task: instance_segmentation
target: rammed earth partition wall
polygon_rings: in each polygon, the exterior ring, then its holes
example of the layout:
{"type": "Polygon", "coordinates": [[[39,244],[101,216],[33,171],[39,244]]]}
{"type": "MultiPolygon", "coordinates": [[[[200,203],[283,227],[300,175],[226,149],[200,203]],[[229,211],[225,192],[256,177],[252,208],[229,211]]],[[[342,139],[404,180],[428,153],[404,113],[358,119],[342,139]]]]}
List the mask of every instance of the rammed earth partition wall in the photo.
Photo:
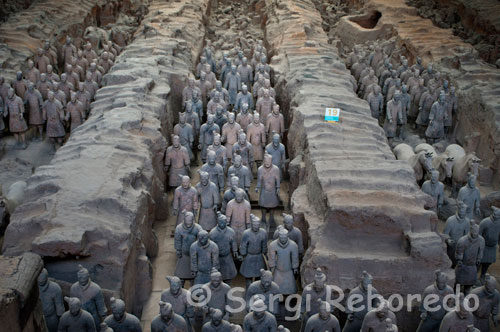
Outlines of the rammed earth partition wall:
{"type": "Polygon", "coordinates": [[[110,72],[103,79],[105,86],[98,91],[88,120],[74,132],[69,140],[56,154],[50,165],[40,167],[28,181],[25,202],[17,208],[5,235],[4,255],[17,255],[29,250],[43,256],[50,275],[62,283],[75,281],[79,263],[89,269],[92,278],[106,290],[124,299],[130,312],[140,314],[144,301],[148,298],[151,286],[150,257],[157,254],[157,240],[152,228],[155,219],[165,218],[168,211],[164,185],[163,158],[167,143],[165,136],[170,133],[177,102],[181,82],[192,70],[192,66],[202,49],[205,32],[203,18],[207,10],[208,0],[192,0],[169,4],[153,2],[134,39],[119,56],[110,72]]]}

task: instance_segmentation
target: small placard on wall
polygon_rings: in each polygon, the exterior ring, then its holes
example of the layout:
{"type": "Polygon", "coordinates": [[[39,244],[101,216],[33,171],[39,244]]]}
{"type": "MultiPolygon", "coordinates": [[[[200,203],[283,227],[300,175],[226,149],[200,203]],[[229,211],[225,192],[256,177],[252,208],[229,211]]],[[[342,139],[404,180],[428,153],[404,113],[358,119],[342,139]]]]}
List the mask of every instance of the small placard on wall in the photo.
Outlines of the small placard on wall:
{"type": "Polygon", "coordinates": [[[340,108],[326,108],[325,111],[325,121],[328,122],[334,123],[339,122],[340,114],[341,111],[340,108]]]}

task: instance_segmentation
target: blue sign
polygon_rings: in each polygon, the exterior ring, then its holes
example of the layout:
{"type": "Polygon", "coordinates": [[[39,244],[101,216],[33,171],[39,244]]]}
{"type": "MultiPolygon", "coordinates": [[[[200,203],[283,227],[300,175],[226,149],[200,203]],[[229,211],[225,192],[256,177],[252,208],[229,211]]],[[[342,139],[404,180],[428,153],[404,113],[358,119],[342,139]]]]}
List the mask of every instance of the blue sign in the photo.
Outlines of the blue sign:
{"type": "Polygon", "coordinates": [[[338,108],[326,108],[325,111],[325,121],[327,122],[331,122],[336,123],[334,122],[339,122],[340,115],[340,111],[342,111],[338,108]]]}

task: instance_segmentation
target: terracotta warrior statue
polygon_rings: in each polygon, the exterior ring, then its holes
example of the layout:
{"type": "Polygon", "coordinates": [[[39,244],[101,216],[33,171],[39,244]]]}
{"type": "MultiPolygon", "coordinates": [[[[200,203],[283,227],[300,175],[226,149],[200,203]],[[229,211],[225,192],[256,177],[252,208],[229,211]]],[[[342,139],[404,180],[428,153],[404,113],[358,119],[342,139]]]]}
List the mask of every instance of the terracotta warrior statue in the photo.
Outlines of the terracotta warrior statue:
{"type": "Polygon", "coordinates": [[[248,125],[246,133],[249,141],[253,147],[253,156],[258,168],[261,164],[263,159],[264,153],[264,148],[266,144],[266,132],[264,124],[261,123],[259,114],[256,111],[253,116],[253,122],[248,125]]]}
{"type": "Polygon", "coordinates": [[[274,104],[272,110],[271,114],[267,115],[266,128],[266,132],[268,137],[267,144],[272,143],[274,134],[278,134],[281,140],[285,131],[284,119],[283,114],[280,113],[280,108],[278,104],[274,104]]]}
{"type": "Polygon", "coordinates": [[[199,224],[204,230],[209,231],[216,226],[216,216],[217,208],[220,202],[220,198],[218,189],[214,182],[210,182],[210,176],[208,172],[200,171],[200,181],[195,187],[198,193],[198,198],[200,203],[199,224]]]}
{"type": "Polygon", "coordinates": [[[69,310],[63,314],[59,322],[57,330],[59,332],[97,332],[96,327],[93,319],[91,314],[86,311],[82,309],[81,303],[79,299],[75,297],[64,297],[65,302],[68,304],[69,310]]]}
{"type": "MultiPolygon", "coordinates": [[[[303,256],[304,250],[302,234],[302,233],[299,228],[295,227],[294,224],[293,216],[288,214],[282,213],[283,219],[283,226],[279,225],[288,231],[288,236],[290,240],[294,241],[297,245],[299,253],[299,257],[303,256]]],[[[274,232],[273,239],[275,240],[279,238],[279,231],[278,229],[274,232]]]]}
{"type": "Polygon", "coordinates": [[[340,325],[338,320],[331,312],[331,307],[329,303],[325,301],[319,300],[320,303],[319,308],[319,312],[313,315],[309,318],[305,327],[305,332],[341,332],[340,325]]]}
{"type": "Polygon", "coordinates": [[[435,282],[427,287],[424,290],[420,307],[420,316],[421,320],[416,332],[429,332],[438,331],[441,322],[447,312],[444,307],[445,297],[450,294],[453,294],[453,290],[450,286],[446,284],[447,280],[447,276],[438,269],[435,273],[435,282]],[[439,301],[424,305],[424,299],[428,298],[431,296],[437,297],[439,301]],[[425,305],[429,305],[426,309],[425,305]],[[427,309],[432,309],[428,311],[427,309]]]}
{"type": "Polygon", "coordinates": [[[470,230],[470,219],[466,216],[467,208],[466,204],[461,201],[458,201],[456,214],[449,217],[446,222],[444,230],[442,236],[444,239],[447,246],[447,253],[449,257],[452,262],[452,268],[455,268],[456,264],[455,253],[457,244],[459,239],[464,236],[468,234],[470,230]]]}
{"type": "Polygon", "coordinates": [[[460,294],[458,308],[454,310],[447,313],[444,317],[439,328],[439,332],[467,331],[471,331],[470,330],[469,326],[474,326],[474,316],[467,308],[471,306],[466,306],[463,294],[460,294]]]}
{"type": "Polygon", "coordinates": [[[177,221],[176,225],[179,225],[184,219],[184,214],[179,212],[189,212],[193,213],[195,220],[198,210],[199,206],[198,195],[196,188],[191,185],[191,180],[189,176],[182,176],[181,185],[175,189],[172,207],[173,207],[173,215],[177,217],[177,221]]]}
{"type": "Polygon", "coordinates": [[[126,312],[125,304],[123,300],[112,297],[110,300],[110,303],[112,314],[106,317],[105,322],[114,332],[142,332],[142,328],[139,319],[135,316],[126,312]]]}
{"type": "Polygon", "coordinates": [[[246,85],[242,85],[241,90],[237,95],[236,99],[236,103],[234,109],[237,111],[239,111],[244,103],[248,104],[250,109],[254,109],[253,98],[249,91],[248,93],[248,88],[246,85]]]}
{"type": "Polygon", "coordinates": [[[190,171],[190,161],[189,154],[186,148],[181,145],[179,136],[173,134],[172,141],[172,146],[168,147],[165,154],[164,171],[168,173],[169,177],[168,185],[175,188],[181,185],[182,176],[187,176],[190,171]]]}
{"type": "Polygon", "coordinates": [[[226,152],[226,158],[230,163],[232,156],[232,151],[233,145],[237,142],[238,138],[238,134],[242,127],[235,121],[235,113],[228,113],[228,122],[223,125],[222,130],[222,140],[225,144],[226,152]]]}
{"type": "Polygon", "coordinates": [[[36,84],[40,79],[40,72],[35,66],[34,68],[34,63],[32,60],[28,60],[27,64],[28,68],[25,75],[26,77],[31,83],[36,84]]]}
{"type": "MultiPolygon", "coordinates": [[[[233,159],[233,164],[229,167],[228,172],[229,175],[228,180],[231,181],[231,177],[236,176],[238,179],[238,187],[245,190],[248,198],[249,196],[249,191],[253,177],[252,173],[247,167],[242,164],[242,157],[239,155],[235,155],[233,159]]],[[[228,185],[231,186],[231,182],[229,182],[228,185]]]]}
{"type": "Polygon", "coordinates": [[[483,255],[485,241],[483,237],[479,235],[479,226],[472,221],[471,220],[470,233],[460,238],[458,241],[455,254],[455,258],[457,262],[457,265],[455,269],[455,282],[463,287],[464,292],[467,296],[469,290],[477,282],[477,270],[483,255]]]}
{"type": "Polygon", "coordinates": [[[235,198],[230,201],[227,205],[226,210],[226,215],[228,223],[235,232],[237,245],[240,246],[242,242],[242,238],[244,231],[250,227],[250,221],[251,207],[249,201],[245,200],[246,195],[242,188],[238,188],[235,194],[235,198]]]}
{"type": "Polygon", "coordinates": [[[48,99],[48,92],[52,90],[52,84],[50,81],[49,82],[45,73],[44,73],[40,75],[40,80],[36,85],[36,89],[41,93],[43,101],[48,99]]]}
{"type": "MultiPolygon", "coordinates": [[[[200,170],[209,173],[210,181],[214,183],[217,187],[219,192],[223,194],[225,183],[224,174],[224,170],[222,166],[216,162],[217,154],[212,150],[207,152],[207,162],[202,166],[200,170]]],[[[220,139],[218,142],[220,146],[220,139]]]]}
{"type": "Polygon", "coordinates": [[[107,309],[105,305],[102,291],[100,286],[90,280],[90,276],[88,270],[79,264],[79,270],[77,274],[79,280],[73,284],[70,289],[70,296],[78,298],[81,302],[82,308],[91,314],[94,320],[97,332],[99,329],[100,323],[106,316],[107,309]]]}
{"type": "Polygon", "coordinates": [[[198,239],[190,246],[191,273],[194,278],[194,285],[205,284],[210,281],[210,273],[214,267],[218,271],[220,267],[219,260],[219,250],[216,244],[210,240],[208,232],[204,230],[200,230],[198,233],[198,239]]]}
{"type": "Polygon", "coordinates": [[[240,155],[242,159],[242,164],[248,168],[251,172],[253,166],[254,160],[253,151],[253,147],[251,143],[247,141],[247,137],[244,132],[240,132],[238,138],[238,142],[233,145],[232,154],[235,155],[240,155]]]}
{"type": "Polygon", "coordinates": [[[392,323],[397,324],[397,320],[395,314],[389,310],[389,305],[386,300],[382,300],[377,308],[375,308],[370,311],[365,315],[361,328],[360,332],[386,332],[386,326],[387,328],[386,320],[387,318],[391,319],[392,323]]]}
{"type": "Polygon", "coordinates": [[[159,302],[160,309],[160,313],[152,320],[151,325],[151,332],[162,332],[166,331],[179,332],[191,331],[186,324],[185,320],[179,315],[174,312],[172,304],[164,301],[159,302]]]}
{"type": "Polygon", "coordinates": [[[40,73],[40,74],[48,72],[47,71],[47,66],[51,64],[50,59],[44,54],[44,50],[42,48],[38,48],[37,53],[37,54],[34,58],[34,62],[40,73]]]}
{"type": "Polygon", "coordinates": [[[241,78],[239,74],[237,72],[237,67],[233,64],[230,71],[225,75],[224,88],[228,90],[229,96],[229,104],[234,106],[236,103],[237,95],[238,93],[241,89],[241,78]]]}
{"type": "Polygon", "coordinates": [[[332,290],[330,286],[326,284],[326,276],[321,269],[317,267],[313,282],[307,285],[304,289],[302,293],[301,309],[302,317],[302,326],[301,331],[304,330],[307,323],[312,316],[318,314],[320,311],[320,304],[324,301],[330,300],[332,295],[332,290]]]}
{"type": "Polygon", "coordinates": [[[260,228],[261,220],[252,214],[251,216],[251,227],[243,232],[241,243],[239,250],[243,260],[240,270],[241,275],[246,278],[246,289],[250,285],[254,278],[260,277],[260,270],[266,268],[266,264],[263,255],[267,255],[267,233],[264,229],[260,228]]]}
{"type": "Polygon", "coordinates": [[[276,319],[273,314],[268,311],[265,304],[261,299],[257,298],[252,302],[250,306],[251,310],[245,317],[243,323],[243,328],[245,332],[277,332],[277,323],[276,319]]]}
{"type": "Polygon", "coordinates": [[[499,242],[500,242],[500,209],[492,205],[492,212],[491,216],[482,220],[480,224],[479,234],[485,239],[485,246],[483,256],[481,260],[481,279],[483,279],[488,269],[491,264],[496,262],[496,254],[499,242]]]}
{"type": "Polygon", "coordinates": [[[462,201],[467,205],[467,216],[470,220],[474,220],[476,216],[480,216],[480,192],[476,185],[476,176],[472,174],[469,174],[468,180],[467,184],[460,189],[458,193],[457,200],[462,201]]]}
{"type": "Polygon", "coordinates": [[[439,171],[435,170],[431,170],[431,179],[424,182],[421,189],[425,193],[432,197],[434,203],[432,207],[431,206],[431,211],[438,213],[441,208],[443,204],[444,198],[444,184],[439,181],[439,171]]]}
{"type": "Polygon", "coordinates": [[[447,114],[447,110],[446,97],[444,93],[441,93],[438,100],[432,104],[431,110],[429,116],[429,123],[427,129],[425,133],[428,143],[432,144],[444,138],[444,124],[446,120],[447,114]]]}
{"type": "Polygon", "coordinates": [[[167,276],[166,278],[171,286],[164,290],[161,294],[161,302],[169,303],[173,312],[174,313],[182,318],[185,324],[186,329],[182,331],[192,331],[192,320],[194,316],[194,307],[190,304],[189,299],[191,297],[191,293],[187,290],[182,288],[184,283],[176,276],[167,276]]]}
{"type": "Polygon", "coordinates": [[[26,146],[25,133],[28,128],[24,116],[25,110],[23,101],[20,96],[15,95],[14,91],[11,87],[8,91],[7,99],[4,101],[4,105],[3,116],[5,117],[9,116],[9,130],[14,136],[16,140],[16,148],[26,149],[27,145],[26,146]]]}
{"type": "Polygon", "coordinates": [[[184,217],[183,223],[176,226],[174,238],[174,247],[178,258],[176,266],[175,275],[182,280],[182,286],[184,286],[186,280],[192,280],[193,278],[191,274],[190,261],[190,246],[196,241],[198,234],[202,229],[200,225],[195,223],[193,213],[183,211],[182,214],[184,217]]]}
{"type": "Polygon", "coordinates": [[[220,96],[220,98],[224,101],[226,105],[229,103],[229,95],[228,91],[224,88],[222,86],[222,78],[221,80],[217,80],[216,83],[215,88],[210,91],[210,96],[209,94],[210,99],[213,99],[214,97],[215,92],[219,92],[220,96]]]}
{"type": "Polygon", "coordinates": [[[269,257],[268,262],[270,270],[273,272],[273,280],[279,285],[281,294],[286,295],[295,294],[297,290],[295,276],[298,275],[299,261],[299,257],[297,244],[293,241],[290,241],[288,237],[288,230],[281,228],[278,235],[278,239],[274,240],[269,244],[268,255],[269,257]]]}
{"type": "Polygon", "coordinates": [[[179,123],[174,126],[174,135],[178,136],[180,140],[180,144],[188,151],[189,159],[190,157],[191,162],[194,161],[193,146],[194,140],[194,136],[195,132],[191,124],[186,121],[186,113],[179,113],[179,123]]]}
{"type": "Polygon", "coordinates": [[[63,302],[62,291],[59,285],[55,282],[49,280],[47,271],[44,267],[38,277],[38,285],[42,307],[46,325],[49,332],[57,332],[60,318],[63,314],[65,310],[64,304],[63,302]]]}
{"type": "MultiPolygon", "coordinates": [[[[229,184],[228,182],[229,187],[224,193],[222,201],[221,213],[225,214],[227,210],[227,207],[228,203],[236,197],[236,193],[238,189],[242,189],[239,186],[239,178],[235,176],[233,173],[230,177],[230,179],[229,184]]],[[[250,201],[246,192],[245,191],[244,199],[249,202],[251,202],[250,201]]]]}
{"type": "Polygon", "coordinates": [[[247,304],[247,311],[249,311],[251,302],[257,295],[264,302],[268,311],[274,314],[278,313],[279,299],[278,295],[280,294],[279,287],[277,283],[273,281],[273,276],[271,271],[262,269],[260,271],[260,280],[253,281],[248,287],[245,293],[245,300],[247,304]]]}
{"type": "Polygon", "coordinates": [[[23,77],[23,73],[19,70],[16,74],[16,80],[14,80],[12,84],[16,95],[20,97],[22,101],[23,100],[25,92],[26,92],[28,86],[26,81],[23,77]]]}
{"type": "Polygon", "coordinates": [[[219,260],[221,276],[225,283],[230,284],[232,279],[236,278],[237,272],[233,258],[238,259],[239,258],[238,251],[238,245],[236,241],[236,236],[235,232],[231,227],[227,226],[227,220],[226,216],[218,212],[218,221],[217,226],[212,229],[209,234],[210,240],[214,242],[219,247],[219,260]]]}
{"type": "Polygon", "coordinates": [[[400,99],[400,92],[396,91],[392,99],[387,103],[386,112],[386,118],[384,124],[384,129],[387,139],[388,137],[389,144],[392,144],[392,141],[396,134],[398,126],[398,114],[401,114],[402,106],[400,99]]]}
{"type": "Polygon", "coordinates": [[[205,163],[207,158],[207,147],[213,144],[214,137],[214,133],[220,133],[220,129],[218,125],[214,121],[214,115],[208,115],[207,122],[202,125],[200,129],[200,132],[198,149],[201,150],[201,158],[203,163],[205,163]]]}
{"type": "Polygon", "coordinates": [[[182,108],[184,109],[187,101],[192,99],[194,90],[195,91],[197,91],[199,97],[201,94],[201,92],[199,88],[195,86],[195,79],[191,77],[191,78],[188,79],[188,83],[186,87],[183,89],[182,94],[182,108]]]}
{"type": "Polygon", "coordinates": [[[214,143],[207,148],[207,153],[210,153],[210,150],[214,152],[216,156],[215,163],[223,167],[223,172],[226,168],[227,164],[227,161],[226,154],[227,156],[226,147],[221,144],[221,136],[217,133],[215,133],[214,136],[214,143]]]}
{"type": "Polygon", "coordinates": [[[377,303],[368,297],[368,289],[374,296],[378,294],[377,290],[372,285],[373,277],[367,272],[363,270],[360,284],[351,291],[348,296],[347,301],[348,304],[346,308],[347,317],[347,321],[343,329],[343,332],[358,332],[361,328],[369,307],[373,307],[377,303]],[[363,301],[358,301],[350,300],[351,297],[355,297],[353,299],[361,298],[363,301]]]}
{"type": "Polygon", "coordinates": [[[242,63],[238,66],[237,71],[239,74],[241,79],[241,83],[247,86],[252,86],[253,84],[253,68],[249,65],[248,64],[248,60],[245,56],[242,60],[242,63]]]}
{"type": "Polygon", "coordinates": [[[208,321],[203,325],[202,332],[231,332],[233,331],[230,323],[224,318],[224,314],[221,310],[217,309],[210,308],[209,313],[210,321],[208,321]]]}
{"type": "Polygon", "coordinates": [[[62,57],[64,65],[65,67],[69,62],[70,64],[71,59],[76,56],[77,50],[77,48],[73,45],[71,37],[67,36],[66,39],[65,43],[62,48],[62,57]]]}
{"type": "Polygon", "coordinates": [[[266,89],[262,98],[259,98],[256,105],[256,113],[260,114],[260,119],[262,123],[266,126],[267,126],[267,124],[268,116],[272,113],[273,107],[276,103],[274,99],[270,95],[269,90],[266,89]]]}
{"type": "Polygon", "coordinates": [[[43,113],[43,120],[46,121],[46,134],[51,140],[55,147],[56,142],[61,146],[65,135],[64,123],[63,122],[65,118],[64,115],[63,106],[60,101],[55,99],[55,95],[53,91],[48,91],[48,100],[44,104],[42,109],[43,113]]]}
{"type": "Polygon", "coordinates": [[[75,92],[71,92],[71,98],[69,103],[67,104],[66,109],[67,115],[66,113],[65,121],[70,121],[70,130],[73,131],[82,124],[85,119],[85,110],[83,104],[77,100],[77,96],[75,92]]]}
{"type": "Polygon", "coordinates": [[[496,287],[496,279],[488,274],[486,274],[483,279],[484,285],[476,288],[471,291],[471,294],[476,295],[479,300],[479,307],[473,312],[474,320],[474,326],[480,330],[478,331],[490,332],[490,320],[492,321],[494,326],[498,327],[498,317],[500,301],[500,294],[496,287]]]}
{"type": "Polygon", "coordinates": [[[262,210],[262,219],[267,225],[268,230],[273,223],[274,225],[274,218],[272,209],[277,207],[280,202],[279,194],[280,192],[280,182],[281,180],[280,171],[277,166],[272,164],[272,156],[267,153],[264,157],[264,161],[263,165],[259,167],[258,172],[257,183],[255,191],[260,194],[259,199],[259,205],[262,210]],[[269,223],[266,222],[266,214],[270,213],[269,223]]]}
{"type": "Polygon", "coordinates": [[[201,99],[200,98],[200,91],[196,90],[195,89],[192,93],[192,97],[189,101],[191,102],[192,106],[192,111],[198,115],[201,124],[203,122],[204,116],[204,106],[201,99]]]}
{"type": "Polygon", "coordinates": [[[43,140],[43,125],[44,125],[42,108],[43,104],[43,99],[41,94],[35,87],[33,83],[29,83],[28,88],[25,94],[24,99],[24,104],[26,105],[28,112],[28,121],[30,125],[36,128],[34,135],[36,140],[43,140]],[[38,138],[36,137],[38,133],[38,138]]]}
{"type": "MultiPolygon", "coordinates": [[[[227,283],[223,282],[222,275],[217,269],[213,268],[210,274],[210,281],[204,285],[203,289],[206,297],[210,296],[206,293],[209,292],[211,293],[210,299],[206,305],[208,309],[216,310],[220,310],[223,316],[223,319],[228,320],[229,318],[229,313],[226,309],[229,304],[230,299],[228,298],[228,294],[231,288],[227,283]]],[[[204,322],[208,322],[210,318],[206,311],[204,319],[204,322]]]]}
{"type": "Polygon", "coordinates": [[[236,121],[240,126],[243,131],[246,132],[248,126],[253,120],[253,114],[249,112],[249,106],[247,103],[243,103],[239,112],[236,118],[236,121]]]}
{"type": "Polygon", "coordinates": [[[272,159],[272,164],[279,168],[280,174],[280,178],[283,179],[283,174],[285,170],[286,154],[285,146],[280,142],[281,138],[276,132],[272,136],[272,141],[266,146],[265,151],[266,154],[271,155],[272,159]]]}

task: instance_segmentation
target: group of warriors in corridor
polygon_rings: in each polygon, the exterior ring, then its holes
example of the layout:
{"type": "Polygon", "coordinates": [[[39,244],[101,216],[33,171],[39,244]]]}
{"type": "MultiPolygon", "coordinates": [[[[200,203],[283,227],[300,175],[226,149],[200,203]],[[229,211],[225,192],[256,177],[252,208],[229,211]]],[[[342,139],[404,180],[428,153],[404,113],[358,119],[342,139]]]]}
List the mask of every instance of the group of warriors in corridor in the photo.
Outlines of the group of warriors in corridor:
{"type": "MultiPolygon", "coordinates": [[[[271,84],[271,67],[267,64],[266,51],[261,42],[256,42],[250,64],[242,51],[237,51],[235,60],[225,55],[219,62],[213,59],[214,50],[209,43],[204,49],[201,60],[196,69],[196,79],[189,77],[182,94],[182,111],[165,155],[165,169],[168,187],[173,189],[172,213],[175,217],[174,248],[178,257],[174,276],[167,276],[170,286],[162,292],[158,314],[151,323],[151,331],[192,331],[197,329],[195,320],[202,321],[202,332],[220,331],[233,332],[289,331],[279,323],[287,313],[282,306],[286,297],[298,293],[297,279],[304,248],[302,231],[295,226],[293,215],[283,214],[283,224],[270,236],[271,227],[275,224],[273,210],[280,205],[280,184],[286,173],[286,151],[282,141],[285,130],[284,117],[275,99],[276,94],[271,84]],[[229,294],[232,280],[240,273],[246,280],[244,299],[246,313],[242,326],[230,323],[232,303],[229,294]],[[258,217],[251,212],[251,188],[255,180],[262,216],[258,217]],[[202,307],[195,306],[194,290],[211,293],[210,300],[202,307]],[[191,183],[191,167],[199,160],[203,161],[199,173],[200,181],[193,187],[191,183]],[[187,280],[193,288],[185,289],[187,280]]],[[[444,309],[445,296],[453,293],[446,274],[436,270],[435,281],[424,290],[423,296],[435,295],[439,300],[434,304],[442,309],[433,311],[421,305],[419,332],[432,331],[489,331],[490,323],[496,322],[500,297],[495,278],[486,273],[487,267],[495,260],[500,231],[500,209],[493,208],[494,213],[477,224],[471,221],[479,203],[472,175],[466,186],[460,190],[457,214],[448,219],[444,233],[450,256],[456,266],[456,284],[461,284],[463,293],[456,309],[449,311],[444,309]],[[471,312],[463,295],[478,294],[479,308],[471,312]],[[484,264],[482,276],[477,279],[478,263],[484,264]]],[[[112,298],[109,316],[100,286],[91,281],[87,269],[80,267],[77,281],[72,287],[67,302],[69,309],[66,313],[61,289],[43,270],[39,278],[40,294],[49,331],[116,331],[142,331],[139,319],[126,311],[124,300],[112,298]]],[[[301,291],[301,331],[393,332],[398,330],[396,317],[386,300],[380,297],[372,304],[374,309],[368,310],[368,293],[377,294],[371,274],[363,270],[359,283],[346,298],[357,297],[363,299],[345,309],[346,320],[342,330],[336,308],[327,301],[334,296],[325,271],[319,268],[314,273],[313,281],[301,291]]]]}
{"type": "Polygon", "coordinates": [[[33,139],[41,142],[44,138],[44,128],[46,137],[50,138],[55,148],[62,145],[65,137],[83,123],[89,114],[91,104],[97,91],[101,86],[102,77],[109,71],[121,50],[119,46],[111,41],[102,44],[102,48],[94,48],[90,42],[82,44],[82,49],[78,49],[73,43],[69,35],[59,52],[56,48],[47,41],[43,48],[39,48],[36,54],[26,62],[26,70],[16,72],[16,79],[9,84],[4,77],[0,75],[0,136],[8,127],[8,132],[14,135],[16,140],[16,148],[27,149],[26,132],[33,127],[33,139]]]}

